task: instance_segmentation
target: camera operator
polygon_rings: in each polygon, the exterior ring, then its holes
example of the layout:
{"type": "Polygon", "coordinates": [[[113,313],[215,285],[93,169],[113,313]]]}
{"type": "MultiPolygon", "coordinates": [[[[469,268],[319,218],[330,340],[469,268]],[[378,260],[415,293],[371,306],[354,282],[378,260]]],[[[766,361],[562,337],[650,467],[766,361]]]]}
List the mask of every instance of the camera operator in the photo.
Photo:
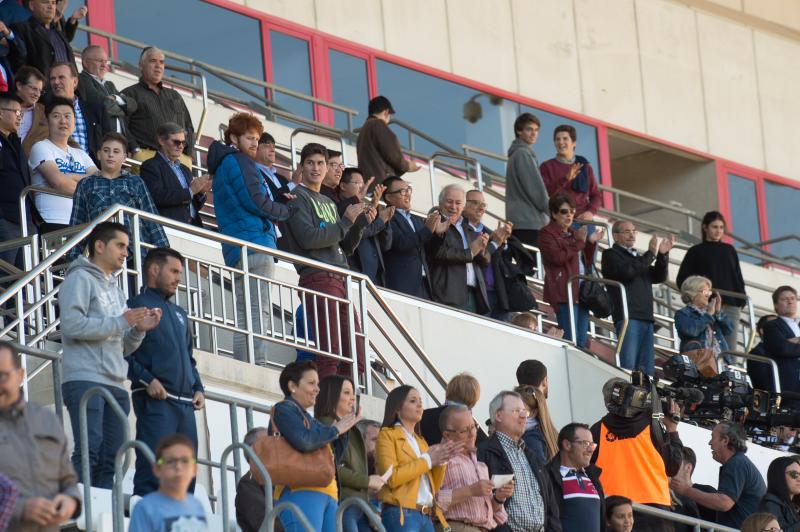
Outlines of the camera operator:
{"type": "MultiPolygon", "coordinates": [[[[607,495],[623,495],[635,502],[670,511],[671,499],[668,477],[675,475],[680,469],[683,458],[683,446],[677,432],[677,423],[669,417],[665,417],[659,422],[654,420],[652,407],[643,409],[622,408],[611,398],[622,391],[631,393],[631,384],[620,378],[611,378],[603,387],[604,402],[609,413],[590,429],[597,446],[591,462],[602,469],[600,480],[607,495]]],[[[642,514],[636,516],[637,530],[664,531],[672,530],[671,525],[656,518],[642,514]]],[[[671,413],[677,412],[677,405],[671,405],[671,413]]]]}

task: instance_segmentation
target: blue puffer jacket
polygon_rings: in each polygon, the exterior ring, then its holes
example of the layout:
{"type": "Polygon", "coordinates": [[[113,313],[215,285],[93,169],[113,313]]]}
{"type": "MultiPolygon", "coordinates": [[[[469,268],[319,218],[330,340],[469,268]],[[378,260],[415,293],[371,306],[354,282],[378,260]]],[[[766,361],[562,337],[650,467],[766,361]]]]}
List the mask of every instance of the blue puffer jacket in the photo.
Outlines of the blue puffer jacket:
{"type": "MultiPolygon", "coordinates": [[[[208,164],[209,172],[213,174],[213,188],[215,209],[219,230],[223,234],[245,240],[268,247],[276,248],[277,237],[274,222],[286,221],[294,211],[293,207],[272,200],[268,187],[258,170],[254,160],[234,147],[215,141],[209,147],[208,164]]],[[[226,265],[235,267],[241,258],[241,247],[223,244],[223,253],[226,265]]]]}

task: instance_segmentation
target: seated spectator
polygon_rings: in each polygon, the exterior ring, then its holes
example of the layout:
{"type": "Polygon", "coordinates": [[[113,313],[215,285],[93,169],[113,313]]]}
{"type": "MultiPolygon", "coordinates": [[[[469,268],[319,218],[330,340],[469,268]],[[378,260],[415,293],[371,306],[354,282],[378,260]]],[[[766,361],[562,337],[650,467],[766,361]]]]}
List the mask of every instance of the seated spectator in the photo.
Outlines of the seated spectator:
{"type": "Polygon", "coordinates": [[[568,301],[567,283],[570,277],[581,274],[591,274],[592,256],[586,254],[586,248],[590,244],[594,245],[604,234],[603,229],[596,230],[588,237],[588,226],[582,226],[575,231],[572,226],[575,213],[575,201],[570,195],[558,194],[550,198],[549,205],[551,222],[539,231],[539,246],[545,271],[544,298],[551,306],[556,314],[559,327],[565,331],[565,339],[574,340],[578,347],[588,347],[589,308],[579,302],[581,280],[576,279],[572,281],[572,302],[568,301]],[[572,305],[576,331],[573,335],[569,305],[572,305]]]}
{"type": "MultiPolygon", "coordinates": [[[[530,330],[534,332],[538,332],[538,322],[536,317],[533,313],[527,312],[521,312],[515,314],[511,320],[511,324],[530,330]]],[[[554,326],[549,326],[544,334],[557,339],[563,339],[564,331],[558,327],[554,326]]]]}
{"type": "Polygon", "coordinates": [[[428,263],[430,270],[432,293],[434,301],[470,312],[483,314],[489,311],[488,297],[482,269],[490,263],[486,249],[490,236],[483,234],[478,234],[470,228],[461,215],[465,204],[465,191],[458,185],[447,185],[440,191],[438,211],[443,219],[437,226],[427,248],[428,263]]]}
{"type": "Polygon", "coordinates": [[[523,386],[527,385],[535,387],[543,394],[545,398],[548,398],[548,383],[547,368],[540,360],[530,359],[520,363],[516,371],[516,378],[519,386],[523,386]]]}
{"type": "Polygon", "coordinates": [[[456,375],[448,381],[445,392],[445,402],[442,406],[425,409],[419,427],[420,433],[430,445],[441,443],[442,433],[440,427],[440,417],[442,413],[448,406],[461,405],[465,406],[471,411],[477,403],[480,397],[480,385],[477,379],[469,373],[464,372],[456,375]]]}
{"type": "MultiPolygon", "coordinates": [[[[506,247],[506,243],[511,236],[513,224],[498,222],[497,229],[492,231],[481,222],[487,206],[483,193],[478,190],[469,190],[466,194],[466,201],[463,211],[463,215],[469,226],[475,234],[487,234],[490,238],[487,249],[487,254],[489,262],[483,269],[483,274],[486,286],[488,302],[490,309],[490,317],[503,321],[508,321],[511,306],[506,286],[506,278],[512,265],[505,262],[504,252],[506,247]]],[[[523,253],[528,254],[521,245],[517,248],[523,253]]],[[[532,266],[534,259],[530,257],[532,266]]]]}
{"type": "MultiPolygon", "coordinates": [[[[673,493],[673,511],[689,517],[712,521],[716,518],[715,512],[711,512],[702,514],[696,502],[691,498],[673,493]]],[[[683,455],[683,459],[678,475],[683,475],[691,481],[693,472],[696,466],[696,454],[691,448],[684,446],[682,451],[683,455]]],[[[682,525],[679,524],[675,525],[675,532],[694,532],[694,528],[690,525],[682,525]]],[[[704,490],[708,487],[692,483],[693,486],[704,490]]]]}
{"type": "Polygon", "coordinates": [[[276,143],[274,138],[271,134],[264,132],[259,139],[256,157],[256,164],[264,179],[269,189],[272,199],[281,203],[287,203],[291,198],[291,192],[300,182],[301,173],[296,173],[297,177],[293,177],[291,181],[278,174],[276,166],[276,143]]]}
{"type": "Polygon", "coordinates": [[[184,529],[199,530],[206,530],[206,515],[202,504],[188,491],[197,473],[197,463],[195,451],[192,442],[183,434],[174,434],[162,438],[155,450],[156,463],[152,466],[153,474],[158,478],[159,484],[158,491],[150,493],[141,499],[134,508],[130,520],[129,532],[147,532],[173,530],[176,526],[184,529]]]}
{"type": "Polygon", "coordinates": [[[53,96],[72,100],[75,114],[75,130],[72,134],[72,138],[82,150],[93,156],[99,149],[103,134],[103,108],[101,104],[84,100],[77,95],[76,91],[78,83],[78,73],[74,64],[62,63],[54,63],[51,68],[49,79],[53,96]]]}
{"type": "Polygon", "coordinates": [[[514,494],[514,480],[509,481],[495,491],[487,466],[477,460],[475,442],[479,430],[470,409],[462,405],[447,406],[440,416],[439,423],[443,442],[452,442],[462,446],[461,451],[453,456],[448,462],[441,488],[436,498],[436,503],[442,510],[451,529],[457,531],[492,530],[504,524],[508,518],[504,506],[505,501],[514,494]]]}
{"type": "Polygon", "coordinates": [[[581,423],[570,423],[560,430],[557,438],[558,451],[547,465],[547,470],[559,509],[562,531],[567,532],[599,532],[604,529],[604,517],[605,496],[599,478],[600,470],[590,462],[595,446],[589,426],[581,423]]]}
{"type": "Polygon", "coordinates": [[[521,396],[517,392],[502,391],[490,402],[490,415],[494,432],[486,444],[479,449],[478,459],[487,465],[490,476],[514,474],[514,495],[505,500],[504,506],[508,516],[508,522],[498,530],[513,531],[534,531],[561,532],[558,502],[555,498],[552,487],[545,471],[532,451],[523,444],[522,439],[528,415],[528,411],[521,396]]]}
{"type": "Polygon", "coordinates": [[[605,499],[606,508],[605,513],[606,525],[608,532],[629,532],[633,531],[634,521],[632,502],[629,498],[623,496],[613,495],[605,499]]]}
{"type": "Polygon", "coordinates": [[[112,81],[106,80],[105,75],[110,71],[110,64],[107,52],[101,45],[89,45],[81,53],[83,70],[78,77],[77,93],[82,101],[103,110],[102,130],[106,132],[113,131],[123,135],[128,140],[127,151],[133,153],[138,147],[135,140],[128,130],[128,116],[137,111],[137,103],[133,98],[121,94],[112,81]]]}
{"type": "Polygon", "coordinates": [[[11,343],[0,341],[0,374],[4,376],[0,381],[0,432],[3,436],[0,440],[0,470],[11,485],[5,484],[0,493],[0,504],[4,509],[0,514],[0,530],[4,530],[7,523],[12,531],[57,531],[63,523],[78,516],[81,506],[81,497],[77,485],[77,476],[69,460],[67,439],[63,431],[61,421],[52,410],[26,401],[21,392],[25,376],[20,355],[11,343]]]}
{"type": "MultiPolygon", "coordinates": [[[[713,291],[710,279],[700,276],[691,276],[686,278],[681,286],[681,299],[687,305],[675,313],[675,326],[680,339],[680,353],[701,349],[707,349],[713,352],[718,363],[722,362],[722,352],[728,350],[726,335],[732,330],[734,326],[731,320],[722,310],[722,299],[718,292],[713,291]]],[[[726,362],[732,361],[728,355],[723,355],[726,362]]]]}
{"type": "MultiPolygon", "coordinates": [[[[378,185],[373,192],[371,204],[377,211],[377,215],[371,224],[365,228],[358,246],[348,260],[351,269],[365,274],[378,286],[385,286],[385,267],[381,247],[381,240],[390,246],[392,237],[390,221],[394,215],[396,208],[391,206],[380,207],[379,202],[385,190],[384,185],[378,185]]],[[[337,189],[339,198],[338,210],[341,217],[347,207],[355,202],[363,201],[366,190],[363,176],[358,168],[347,168],[342,175],[337,189]]]]}
{"type": "Polygon", "coordinates": [[[463,449],[463,444],[450,441],[431,446],[416,432],[423,413],[422,399],[418,391],[409,385],[401,385],[390,391],[385,402],[385,414],[376,445],[377,474],[384,475],[391,469],[387,482],[379,495],[383,505],[381,515],[382,523],[388,532],[398,532],[404,530],[414,530],[422,532],[433,532],[432,516],[436,516],[441,525],[445,526],[443,513],[434,503],[443,482],[447,461],[463,449]]]}
{"type": "Polygon", "coordinates": [[[761,500],[758,507],[758,512],[766,512],[777,518],[778,526],[786,532],[797,532],[800,528],[800,457],[794,455],[778,457],[771,462],[767,474],[767,492],[761,500]]]}
{"type": "MultiPolygon", "coordinates": [[[[20,195],[23,189],[31,184],[30,170],[17,133],[21,119],[21,103],[17,97],[7,93],[0,95],[0,181],[3,185],[0,189],[0,211],[3,215],[0,219],[0,241],[12,240],[22,236],[22,223],[28,224],[28,220],[20,220],[20,195]]],[[[22,253],[19,248],[13,248],[0,252],[0,259],[20,269],[24,268],[22,253]]],[[[29,210],[32,203],[28,202],[29,210]]]]}
{"type": "Polygon", "coordinates": [[[783,532],[776,518],[772,514],[761,512],[752,514],[742,523],[741,532],[783,532]]]}
{"type": "MultiPolygon", "coordinates": [[[[209,148],[208,163],[209,172],[213,175],[213,188],[218,228],[221,233],[273,249],[277,247],[276,222],[288,220],[296,210],[296,206],[282,204],[272,199],[267,185],[257,169],[255,160],[259,138],[263,131],[262,123],[249,113],[236,113],[230,118],[225,134],[225,143],[214,141],[209,148]]],[[[236,316],[238,327],[264,336],[271,327],[272,312],[269,286],[255,278],[251,278],[249,284],[252,323],[246,323],[245,298],[236,298],[236,316]]],[[[265,364],[268,359],[268,345],[266,339],[254,339],[255,352],[248,355],[247,338],[242,334],[234,334],[233,342],[234,358],[243,361],[253,361],[258,364],[265,364]]],[[[247,255],[247,269],[250,273],[267,278],[274,278],[275,261],[272,256],[249,249],[247,255]]],[[[242,247],[223,243],[222,247],[225,265],[244,270],[242,247]]],[[[244,294],[244,277],[236,275],[234,279],[236,294],[244,294]]]]}
{"type": "MultiPolygon", "coordinates": [[[[313,418],[307,411],[314,405],[319,391],[319,379],[314,362],[307,361],[302,363],[293,362],[286,365],[279,378],[279,385],[285,396],[274,408],[274,425],[290,445],[299,452],[311,452],[330,445],[342,434],[344,434],[360,420],[360,416],[353,411],[328,426],[313,418]]],[[[338,503],[338,481],[334,478],[329,485],[323,488],[311,487],[303,487],[275,486],[275,496],[278,503],[289,502],[296,504],[303,512],[315,530],[329,532],[335,531],[335,519],[338,503]]],[[[286,532],[299,532],[305,530],[293,514],[287,510],[278,514],[286,532]]],[[[334,463],[338,463],[342,456],[337,456],[334,463]]]]}
{"type": "MultiPolygon", "coordinates": [[[[764,343],[768,354],[776,360],[779,369],[781,390],[796,393],[800,392],[800,380],[796,377],[800,371],[800,323],[798,323],[797,300],[797,292],[793,287],[784,285],[777,288],[772,295],[772,300],[778,319],[770,321],[764,325],[764,343]]],[[[781,405],[796,408],[800,405],[798,400],[785,400],[781,405]]]]}
{"type": "Polygon", "coordinates": [[[515,138],[508,150],[508,162],[506,172],[506,219],[514,225],[514,233],[525,245],[538,246],[538,231],[548,223],[548,205],[549,197],[539,167],[539,163],[533,148],[538,136],[541,121],[531,113],[523,113],[515,120],[514,127],[515,138]]]}
{"type": "Polygon", "coordinates": [[[186,143],[186,134],[182,127],[172,122],[168,122],[157,127],[157,136],[160,149],[151,159],[144,161],[140,169],[140,175],[147,187],[160,214],[177,221],[203,227],[200,212],[205,204],[207,194],[211,188],[212,182],[208,173],[193,179],[191,169],[181,162],[181,155],[186,143]]]}
{"type": "Polygon", "coordinates": [[[515,392],[519,393],[528,410],[528,415],[524,432],[522,438],[527,448],[534,452],[540,466],[544,467],[555,455],[558,451],[557,432],[550,416],[546,400],[540,390],[533,386],[526,385],[515,388],[515,392]]]}
{"type": "Polygon", "coordinates": [[[693,487],[690,479],[686,477],[685,473],[674,476],[671,481],[672,488],[675,493],[692,499],[700,506],[717,511],[716,522],[734,528],[740,527],[746,517],[755,511],[766,490],[762,476],[756,467],[745,455],[747,448],[747,439],[743,428],[740,424],[729,421],[722,421],[714,427],[709,444],[712,450],[712,458],[721,464],[717,492],[708,493],[693,487]]]}
{"type": "Polygon", "coordinates": [[[48,77],[52,64],[60,62],[76,65],[74,55],[68,40],[58,22],[59,18],[56,11],[56,3],[52,0],[29,0],[28,6],[33,15],[27,20],[14,23],[11,28],[15,35],[15,39],[20,39],[25,46],[18,47],[16,52],[11,57],[12,65],[15,71],[25,65],[32,66],[48,77]]]}
{"type": "Polygon", "coordinates": [[[364,175],[374,179],[373,185],[384,184],[384,180],[390,176],[400,177],[407,172],[415,172],[421,168],[417,163],[404,158],[401,145],[396,136],[388,126],[395,111],[387,98],[383,96],[377,96],[368,103],[368,117],[359,131],[357,142],[357,156],[360,167],[364,175]]]}
{"type": "Polygon", "coordinates": [[[25,66],[17,71],[15,82],[15,94],[20,98],[22,105],[22,117],[18,134],[23,143],[22,145],[26,155],[29,155],[34,140],[47,137],[48,127],[44,104],[40,102],[45,80],[44,76],[36,68],[25,66]]]}
{"type": "Polygon", "coordinates": [[[332,199],[337,205],[342,199],[339,194],[339,184],[345,167],[342,161],[342,153],[334,150],[328,149],[327,170],[319,192],[332,199]]]}
{"type": "MultiPolygon", "coordinates": [[[[265,500],[264,487],[253,473],[256,468],[252,460],[247,458],[249,468],[248,472],[241,477],[237,485],[235,500],[236,521],[243,532],[258,532],[265,518],[265,500]]],[[[247,432],[243,439],[243,443],[252,448],[257,440],[268,435],[266,427],[255,427],[247,432]]],[[[276,529],[281,526],[280,521],[276,521],[276,529]]]]}
{"type": "MultiPolygon", "coordinates": [[[[285,236],[289,248],[293,253],[339,267],[348,268],[346,256],[352,254],[359,244],[364,228],[375,219],[375,208],[359,203],[348,206],[341,219],[332,200],[319,192],[327,167],[327,152],[324,146],[311,142],[301,150],[302,186],[295,189],[296,198],[290,202],[289,207],[297,210],[285,224],[285,236]]],[[[363,337],[356,337],[356,353],[351,353],[350,330],[347,305],[324,296],[305,293],[301,296],[309,331],[313,330],[319,336],[315,340],[320,351],[350,358],[358,365],[359,375],[366,369],[363,337]],[[316,309],[316,313],[309,310],[316,309]]],[[[299,287],[338,298],[345,298],[347,293],[344,278],[308,266],[296,265],[299,275],[299,287]]],[[[352,374],[351,363],[341,363],[336,359],[321,355],[316,359],[322,376],[337,373],[348,376],[352,374]]],[[[357,314],[354,319],[356,332],[362,330],[357,314]]]]}
{"type": "MultiPolygon", "coordinates": [[[[100,172],[86,177],[78,182],[73,198],[70,225],[75,226],[90,222],[109,208],[116,204],[130,207],[158,215],[152,199],[142,179],[123,170],[122,166],[126,158],[126,140],[124,136],[113,132],[105,135],[97,155],[101,168],[100,172]]],[[[162,226],[152,221],[140,220],[140,240],[155,247],[169,247],[169,242],[162,226]]],[[[125,214],[124,220],[128,230],[132,232],[130,216],[125,214]]],[[[70,257],[75,258],[83,247],[75,247],[70,257]]]]}
{"type": "Polygon", "coordinates": [[[14,71],[9,57],[13,55],[20,55],[21,48],[24,48],[24,43],[19,39],[15,39],[16,35],[12,32],[4,22],[0,21],[0,94],[14,90],[14,71]]]}
{"type": "Polygon", "coordinates": [[[382,183],[386,188],[383,197],[388,205],[396,208],[395,214],[389,221],[390,231],[379,237],[386,270],[386,287],[421,299],[431,299],[430,274],[425,249],[440,221],[439,213],[433,213],[424,219],[411,212],[412,185],[398,177],[390,176],[382,183]],[[390,233],[392,237],[390,242],[386,238],[390,233]]]}
{"type": "Polygon", "coordinates": [[[152,158],[159,147],[157,132],[158,125],[173,121],[185,130],[187,142],[183,149],[182,162],[185,166],[191,167],[191,156],[195,141],[195,134],[190,113],[178,91],[163,85],[162,81],[164,73],[165,55],[160,49],[153,47],[143,49],[139,62],[139,68],[142,73],[138,83],[123,89],[121,94],[134,100],[138,106],[128,119],[129,130],[140,150],[133,154],[134,159],[142,162],[152,158]]]}
{"type": "MultiPolygon", "coordinates": [[[[747,373],[751,380],[752,388],[770,392],[774,392],[775,388],[775,378],[770,364],[747,359],[747,373]]],[[[771,321],[779,317],[774,314],[768,314],[760,317],[756,324],[756,331],[760,339],[759,343],[750,350],[750,353],[766,357],[772,358],[767,351],[764,341],[764,329],[766,324],[771,321]]]]}
{"type": "MultiPolygon", "coordinates": [[[[49,188],[61,193],[73,195],[81,178],[97,173],[97,167],[88,154],[81,149],[70,146],[69,142],[75,128],[75,114],[72,102],[63,98],[53,97],[46,106],[46,114],[48,122],[48,138],[38,142],[33,146],[29,159],[32,184],[49,188]]],[[[67,227],[70,222],[73,201],[71,197],[64,197],[38,192],[35,197],[36,208],[43,221],[39,232],[44,233],[67,227]]]]}

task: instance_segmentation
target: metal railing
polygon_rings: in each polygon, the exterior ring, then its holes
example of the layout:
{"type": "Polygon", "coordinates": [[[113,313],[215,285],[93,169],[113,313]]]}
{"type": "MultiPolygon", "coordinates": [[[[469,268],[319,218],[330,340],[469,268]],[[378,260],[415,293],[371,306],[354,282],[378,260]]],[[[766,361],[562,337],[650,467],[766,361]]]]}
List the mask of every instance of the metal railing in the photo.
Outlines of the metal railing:
{"type": "MultiPolygon", "coordinates": [[[[144,442],[137,440],[131,440],[126,438],[126,440],[120,447],[115,455],[114,468],[114,481],[112,491],[112,520],[114,532],[125,532],[124,519],[124,494],[122,489],[122,485],[127,465],[123,465],[123,463],[127,464],[129,456],[128,450],[135,449],[142,453],[142,454],[152,467],[156,462],[154,453],[144,442]]],[[[86,532],[92,532],[93,529],[91,523],[92,514],[87,512],[86,527],[86,532]]],[[[85,494],[85,511],[90,512],[90,506],[86,505],[90,499],[90,495],[85,494]]]]}
{"type": "Polygon", "coordinates": [[[779,368],[776,361],[771,358],[755,354],[742,352],[735,350],[725,350],[720,353],[720,356],[728,355],[765,364],[770,366],[773,380],[774,390],[775,393],[780,394],[781,390],[780,375],[779,368]]]}
{"type": "Polygon", "coordinates": [[[696,532],[706,531],[711,532],[738,532],[738,530],[715,523],[683,515],[672,511],[668,511],[637,503],[633,503],[633,507],[634,511],[675,523],[693,526],[696,532]]]}
{"type": "Polygon", "coordinates": [[[624,284],[618,281],[587,275],[576,274],[569,277],[567,281],[567,297],[569,309],[569,316],[572,335],[571,343],[577,345],[577,337],[576,324],[573,301],[573,291],[572,284],[574,280],[578,280],[593,281],[605,285],[617,287],[620,291],[620,298],[622,302],[623,318],[623,325],[617,336],[615,354],[616,366],[620,368],[620,353],[627,331],[629,323],[629,315],[627,299],[627,292],[624,284]]]}
{"type": "Polygon", "coordinates": [[[337,133],[306,128],[298,128],[293,130],[290,136],[290,146],[291,168],[293,173],[297,168],[297,166],[295,157],[298,152],[295,140],[295,137],[300,134],[305,134],[323,137],[339,141],[342,160],[343,164],[347,165],[347,153],[345,141],[343,136],[337,133]]]}

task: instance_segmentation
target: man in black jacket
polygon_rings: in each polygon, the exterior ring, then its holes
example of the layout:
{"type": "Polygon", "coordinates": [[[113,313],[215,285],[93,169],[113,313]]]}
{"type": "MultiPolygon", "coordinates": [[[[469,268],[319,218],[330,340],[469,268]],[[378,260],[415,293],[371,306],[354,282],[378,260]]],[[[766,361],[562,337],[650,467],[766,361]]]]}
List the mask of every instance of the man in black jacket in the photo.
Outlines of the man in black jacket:
{"type": "MultiPolygon", "coordinates": [[[[249,471],[240,478],[236,488],[235,504],[236,518],[237,523],[243,532],[258,532],[265,517],[265,499],[264,486],[258,482],[253,472],[256,468],[255,464],[248,458],[249,471]]],[[[256,427],[246,432],[242,442],[252,448],[258,439],[268,436],[266,427],[256,427]]],[[[275,531],[284,530],[279,519],[275,523],[275,531]]]]}
{"type": "MultiPolygon", "coordinates": [[[[0,241],[5,241],[21,237],[21,224],[27,222],[20,219],[19,198],[22,190],[31,184],[30,170],[17,133],[21,120],[22,113],[20,100],[16,96],[5,94],[0,94],[0,181],[3,185],[0,189],[0,211],[3,215],[0,219],[0,241]]],[[[22,256],[17,248],[0,252],[0,258],[10,264],[22,269],[22,256]]],[[[28,201],[29,211],[34,202],[28,201]]]]}
{"type": "MultiPolygon", "coordinates": [[[[764,326],[764,344],[769,355],[776,360],[779,368],[781,389],[788,392],[800,393],[800,336],[800,325],[798,321],[798,304],[797,291],[791,286],[785,285],[777,288],[772,295],[773,304],[778,318],[768,322],[764,326]]],[[[800,400],[792,399],[791,403],[794,408],[800,407],[800,400]]]]}
{"type": "Polygon", "coordinates": [[[27,21],[14,23],[11,28],[17,39],[21,39],[25,46],[12,50],[11,61],[14,71],[25,65],[29,65],[35,67],[47,77],[52,65],[59,62],[66,62],[75,66],[75,58],[68,40],[57,22],[58,18],[55,3],[50,0],[30,0],[29,5],[32,15],[27,21]]]}
{"type": "Polygon", "coordinates": [[[551,484],[545,471],[537,465],[538,461],[532,452],[526,448],[522,439],[528,415],[528,411],[520,395],[516,392],[502,391],[490,402],[490,416],[495,431],[484,446],[479,447],[478,459],[487,465],[490,476],[514,474],[514,492],[510,498],[497,501],[504,504],[508,517],[508,522],[494,530],[505,532],[562,532],[559,509],[551,484]]]}
{"type": "Polygon", "coordinates": [[[101,146],[103,136],[106,132],[103,128],[103,109],[100,103],[83,100],[77,93],[78,79],[77,68],[71,63],[58,62],[51,66],[49,78],[53,96],[64,98],[72,100],[75,113],[75,130],[71,138],[98,164],[97,153],[101,146]]]}
{"type": "MultiPolygon", "coordinates": [[[[659,242],[655,233],[650,240],[648,251],[641,255],[635,248],[637,231],[633,223],[626,221],[616,221],[612,228],[612,233],[615,243],[612,247],[604,251],[602,257],[602,273],[605,278],[621,282],[625,287],[629,321],[619,354],[621,367],[632,370],[642,369],[651,377],[654,373],[654,355],[653,306],[652,285],[666,281],[668,268],[668,254],[675,242],[675,236],[671,235],[659,242]]],[[[621,291],[614,287],[609,287],[608,291],[613,303],[613,320],[619,336],[624,325],[624,315],[621,291]]]]}
{"type": "Polygon", "coordinates": [[[274,138],[269,132],[263,132],[259,138],[256,156],[256,165],[263,177],[273,200],[282,203],[288,203],[292,198],[291,193],[294,188],[299,184],[301,176],[300,172],[296,173],[296,178],[291,181],[278,174],[276,166],[276,143],[274,138]]]}

